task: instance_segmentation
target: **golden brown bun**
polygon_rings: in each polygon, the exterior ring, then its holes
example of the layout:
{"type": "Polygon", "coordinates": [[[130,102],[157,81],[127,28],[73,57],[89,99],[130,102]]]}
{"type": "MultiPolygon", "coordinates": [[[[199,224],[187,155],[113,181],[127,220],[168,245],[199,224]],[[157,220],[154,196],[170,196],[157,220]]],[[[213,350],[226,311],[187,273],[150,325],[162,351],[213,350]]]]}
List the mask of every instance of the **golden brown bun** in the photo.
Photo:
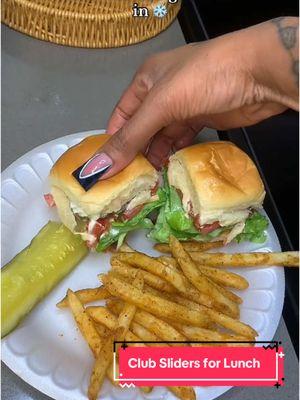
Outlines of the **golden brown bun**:
{"type": "Polygon", "coordinates": [[[105,216],[109,213],[119,211],[121,207],[129,201],[137,194],[154,186],[158,179],[157,172],[141,153],[132,162],[132,163],[116,175],[108,179],[97,182],[90,190],[85,191],[72,174],[75,170],[86,162],[108,139],[110,135],[104,134],[98,135],[90,136],[75,146],[66,151],[52,167],[49,177],[53,195],[62,221],[72,230],[74,229],[74,223],[69,212],[70,202],[78,208],[84,214],[92,218],[105,216]]]}
{"type": "MultiPolygon", "coordinates": [[[[183,203],[186,208],[189,199],[193,206],[194,214],[200,214],[201,224],[208,223],[218,220],[223,217],[226,221],[234,213],[233,223],[243,220],[243,211],[251,206],[256,207],[260,207],[265,195],[264,186],[256,167],[252,160],[240,149],[230,142],[211,142],[199,144],[183,149],[175,153],[170,159],[168,174],[170,184],[175,187],[181,190],[183,194],[183,203]],[[240,210],[240,217],[235,213],[240,210]]],[[[229,223],[224,223],[224,225],[229,225],[229,223]]]]}

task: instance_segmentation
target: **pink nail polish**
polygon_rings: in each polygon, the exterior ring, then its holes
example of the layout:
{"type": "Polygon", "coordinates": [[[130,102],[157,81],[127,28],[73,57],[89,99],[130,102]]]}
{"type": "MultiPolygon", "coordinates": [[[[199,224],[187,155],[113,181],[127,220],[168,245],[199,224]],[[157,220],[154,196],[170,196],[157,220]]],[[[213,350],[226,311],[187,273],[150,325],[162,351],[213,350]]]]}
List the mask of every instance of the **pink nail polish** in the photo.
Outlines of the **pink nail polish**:
{"type": "Polygon", "coordinates": [[[79,177],[80,179],[84,179],[89,178],[95,175],[99,175],[97,177],[98,179],[111,167],[113,163],[111,158],[105,153],[100,153],[98,154],[97,154],[89,160],[88,160],[81,170],[79,177]]]}

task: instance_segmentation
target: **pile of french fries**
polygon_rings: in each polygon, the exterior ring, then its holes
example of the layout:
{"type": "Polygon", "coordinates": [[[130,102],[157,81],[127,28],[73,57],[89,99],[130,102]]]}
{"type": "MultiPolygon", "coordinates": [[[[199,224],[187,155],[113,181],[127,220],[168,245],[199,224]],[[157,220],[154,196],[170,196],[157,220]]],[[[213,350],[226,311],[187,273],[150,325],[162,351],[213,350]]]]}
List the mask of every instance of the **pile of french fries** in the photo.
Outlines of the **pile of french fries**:
{"type": "MultiPolygon", "coordinates": [[[[192,341],[225,341],[230,346],[245,346],[250,344],[238,343],[245,341],[255,341],[257,333],[253,328],[239,320],[239,306],[242,302],[241,298],[229,289],[245,290],[248,286],[247,280],[239,275],[217,267],[282,265],[299,266],[299,256],[297,252],[275,253],[253,253],[241,254],[205,253],[210,249],[223,246],[223,242],[205,243],[190,242],[182,243],[172,236],[168,245],[154,245],[155,249],[163,253],[170,253],[170,256],[152,257],[134,250],[125,244],[111,258],[111,270],[106,274],[99,275],[102,286],[92,289],[84,289],[74,292],[69,289],[65,298],[56,305],[61,308],[69,307],[79,328],[95,357],[95,361],[88,390],[88,400],[93,400],[97,398],[105,377],[109,379],[113,385],[120,387],[114,379],[113,362],[113,341],[153,341],[148,346],[157,346],[156,341],[186,341],[188,346],[217,346],[221,344],[188,343],[192,341]],[[84,306],[88,303],[106,299],[106,306],[84,306]]],[[[184,400],[197,399],[193,387],[174,386],[167,388],[178,398],[184,400]]],[[[153,389],[150,387],[140,387],[143,392],[148,393],[153,389]]],[[[136,346],[147,346],[145,344],[130,344],[136,346]]],[[[170,347],[180,344],[169,343],[170,347]]]]}

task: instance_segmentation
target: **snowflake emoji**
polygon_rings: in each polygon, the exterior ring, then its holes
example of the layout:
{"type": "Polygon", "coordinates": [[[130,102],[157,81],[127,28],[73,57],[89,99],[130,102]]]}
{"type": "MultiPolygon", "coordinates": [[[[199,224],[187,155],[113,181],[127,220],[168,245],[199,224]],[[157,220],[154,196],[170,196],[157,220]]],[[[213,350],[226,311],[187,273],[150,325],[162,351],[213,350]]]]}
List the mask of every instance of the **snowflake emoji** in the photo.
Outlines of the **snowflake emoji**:
{"type": "Polygon", "coordinates": [[[162,18],[166,16],[168,11],[167,10],[166,6],[164,5],[161,4],[157,5],[154,9],[154,16],[160,18],[162,18]]]}

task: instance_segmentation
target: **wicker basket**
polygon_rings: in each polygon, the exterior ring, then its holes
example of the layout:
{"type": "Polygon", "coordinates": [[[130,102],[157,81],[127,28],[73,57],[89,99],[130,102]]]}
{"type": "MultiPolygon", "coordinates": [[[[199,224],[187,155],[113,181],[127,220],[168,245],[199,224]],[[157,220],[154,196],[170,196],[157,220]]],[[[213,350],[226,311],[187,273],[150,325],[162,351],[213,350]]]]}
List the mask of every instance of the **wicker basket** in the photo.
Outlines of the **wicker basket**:
{"type": "Polygon", "coordinates": [[[168,0],[63,0],[2,0],[2,22],[19,31],[39,39],[64,45],[91,48],[102,48],[117,47],[136,43],[149,39],[168,27],[176,17],[181,5],[181,0],[174,4],[169,3],[168,0]],[[133,17],[133,3],[138,3],[139,6],[148,7],[149,17],[133,17]],[[167,15],[161,18],[154,16],[153,11],[158,4],[167,6],[167,15]]]}

